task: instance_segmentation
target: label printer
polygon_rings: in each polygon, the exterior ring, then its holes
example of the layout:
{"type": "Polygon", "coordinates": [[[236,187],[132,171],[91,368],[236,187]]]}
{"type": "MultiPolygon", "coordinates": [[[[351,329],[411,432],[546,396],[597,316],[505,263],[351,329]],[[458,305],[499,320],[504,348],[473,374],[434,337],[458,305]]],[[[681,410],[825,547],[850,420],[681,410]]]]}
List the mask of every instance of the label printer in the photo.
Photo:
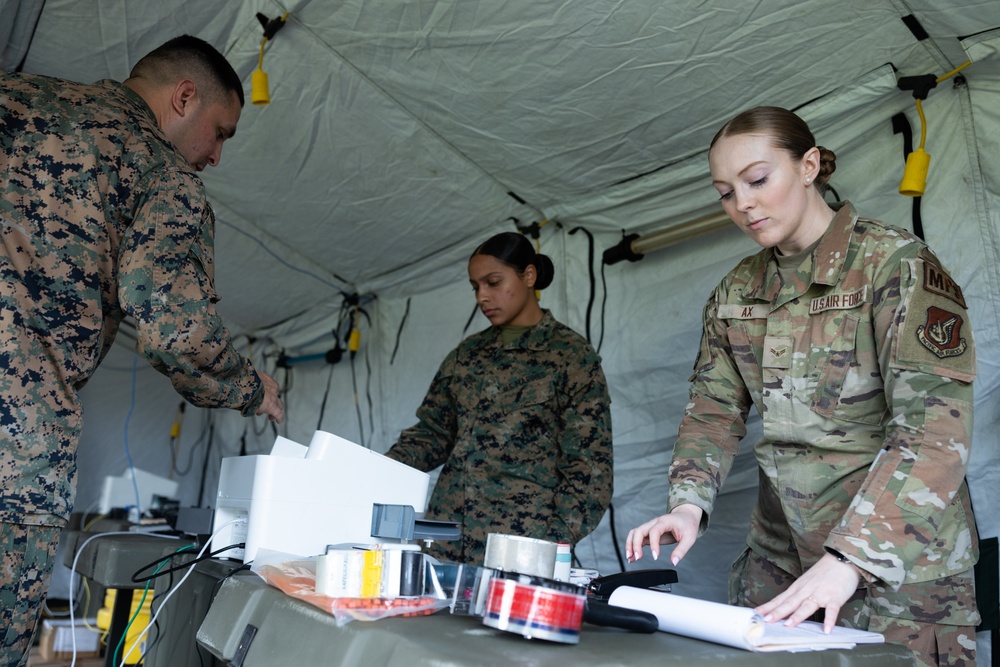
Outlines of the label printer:
{"type": "Polygon", "coordinates": [[[243,543],[243,549],[231,549],[219,556],[250,562],[261,548],[306,557],[325,553],[330,545],[396,543],[414,540],[457,539],[460,529],[457,524],[420,520],[427,498],[430,475],[325,431],[316,431],[308,447],[280,436],[276,440],[270,455],[252,455],[224,458],[221,467],[214,521],[212,550],[243,543]]]}

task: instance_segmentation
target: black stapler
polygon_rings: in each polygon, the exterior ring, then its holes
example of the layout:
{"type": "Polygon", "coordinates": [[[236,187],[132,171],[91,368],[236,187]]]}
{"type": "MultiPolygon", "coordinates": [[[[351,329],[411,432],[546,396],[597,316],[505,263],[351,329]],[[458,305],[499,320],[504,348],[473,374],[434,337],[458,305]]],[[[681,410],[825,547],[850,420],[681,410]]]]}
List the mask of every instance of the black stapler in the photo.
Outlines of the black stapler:
{"type": "Polygon", "coordinates": [[[593,579],[587,587],[588,592],[583,620],[594,625],[623,628],[635,632],[652,633],[658,630],[658,620],[652,613],[620,607],[608,604],[611,593],[620,586],[630,586],[638,588],[651,588],[670,585],[679,581],[675,570],[667,569],[660,569],[618,573],[593,579]]]}

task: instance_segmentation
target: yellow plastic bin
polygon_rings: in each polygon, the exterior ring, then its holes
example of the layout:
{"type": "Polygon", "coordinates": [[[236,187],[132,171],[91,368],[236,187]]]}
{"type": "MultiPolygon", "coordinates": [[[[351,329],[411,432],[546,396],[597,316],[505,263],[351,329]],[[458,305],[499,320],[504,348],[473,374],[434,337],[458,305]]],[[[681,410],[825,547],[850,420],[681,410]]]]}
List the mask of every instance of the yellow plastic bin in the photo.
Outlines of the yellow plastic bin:
{"type": "MultiPolygon", "coordinates": [[[[123,655],[131,651],[126,660],[126,664],[136,664],[141,661],[148,638],[148,633],[142,638],[142,642],[136,646],[137,641],[150,622],[150,611],[153,595],[152,591],[134,590],[132,594],[132,603],[129,615],[131,622],[127,630],[125,640],[119,652],[115,664],[119,664],[123,655]]],[[[104,606],[97,612],[97,627],[106,635],[109,630],[114,606],[118,590],[108,588],[105,593],[104,606]]],[[[109,645],[105,649],[110,652],[114,651],[118,647],[109,645]]],[[[122,591],[126,594],[130,591],[122,591]]]]}

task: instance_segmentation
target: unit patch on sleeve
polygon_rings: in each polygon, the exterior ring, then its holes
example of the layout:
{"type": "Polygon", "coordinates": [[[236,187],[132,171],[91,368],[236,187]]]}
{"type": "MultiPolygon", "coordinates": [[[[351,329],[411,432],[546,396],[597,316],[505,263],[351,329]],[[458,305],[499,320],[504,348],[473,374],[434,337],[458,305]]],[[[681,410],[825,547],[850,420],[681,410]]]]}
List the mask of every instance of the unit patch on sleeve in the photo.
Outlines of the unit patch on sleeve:
{"type": "Polygon", "coordinates": [[[925,322],[916,328],[916,335],[921,344],[939,358],[953,357],[963,354],[968,346],[966,339],[961,337],[961,328],[964,322],[962,316],[936,307],[932,306],[927,308],[927,317],[925,322]]]}
{"type": "Polygon", "coordinates": [[[901,301],[896,316],[903,315],[898,322],[898,335],[893,336],[891,367],[946,377],[963,382],[972,382],[976,375],[976,354],[973,328],[965,307],[961,288],[938,263],[919,257],[902,261],[900,267],[901,301]]]}

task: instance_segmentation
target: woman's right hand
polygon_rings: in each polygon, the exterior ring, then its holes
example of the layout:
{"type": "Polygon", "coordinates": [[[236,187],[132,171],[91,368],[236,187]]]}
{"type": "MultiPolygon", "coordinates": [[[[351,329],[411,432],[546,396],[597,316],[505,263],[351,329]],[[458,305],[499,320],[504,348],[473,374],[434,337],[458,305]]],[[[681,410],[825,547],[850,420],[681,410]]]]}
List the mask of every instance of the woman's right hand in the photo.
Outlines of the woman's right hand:
{"type": "Polygon", "coordinates": [[[701,508],[690,504],[683,504],[674,508],[671,513],[660,516],[631,530],[626,539],[626,557],[629,562],[641,560],[643,547],[648,544],[654,560],[658,559],[660,545],[677,544],[671,556],[671,563],[676,566],[696,541],[702,517],[704,513],[701,508]]]}

